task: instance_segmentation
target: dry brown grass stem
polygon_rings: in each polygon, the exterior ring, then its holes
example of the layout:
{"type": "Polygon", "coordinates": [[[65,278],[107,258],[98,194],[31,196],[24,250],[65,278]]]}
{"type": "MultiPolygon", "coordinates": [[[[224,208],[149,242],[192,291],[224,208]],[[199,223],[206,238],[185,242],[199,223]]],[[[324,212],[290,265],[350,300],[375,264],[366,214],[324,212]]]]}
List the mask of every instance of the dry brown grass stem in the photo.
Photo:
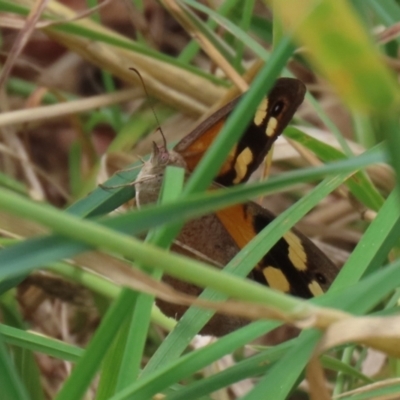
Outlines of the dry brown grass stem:
{"type": "Polygon", "coordinates": [[[142,90],[136,88],[132,88],[112,93],[95,96],[88,98],[70,101],[62,103],[7,112],[0,115],[0,127],[19,124],[23,124],[59,118],[71,115],[76,113],[80,113],[115,104],[129,101],[142,96],[142,90]]]}

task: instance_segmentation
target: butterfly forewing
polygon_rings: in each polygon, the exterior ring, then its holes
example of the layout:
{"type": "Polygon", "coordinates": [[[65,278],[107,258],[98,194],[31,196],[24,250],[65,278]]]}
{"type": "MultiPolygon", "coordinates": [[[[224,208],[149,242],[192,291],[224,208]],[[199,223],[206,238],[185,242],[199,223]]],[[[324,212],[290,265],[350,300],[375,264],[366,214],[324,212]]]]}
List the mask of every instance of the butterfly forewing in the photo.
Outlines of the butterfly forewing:
{"type": "Polygon", "coordinates": [[[239,184],[247,181],[251,175],[263,161],[273,144],[291,120],[295,112],[303,100],[306,90],[303,83],[295,79],[286,78],[282,78],[278,80],[268,96],[263,99],[247,129],[235,147],[232,159],[228,161],[230,165],[221,170],[218,176],[215,180],[224,186],[229,186],[239,184]]]}
{"type": "MultiPolygon", "coordinates": [[[[279,78],[266,98],[265,97],[259,106],[254,117],[237,144],[231,151],[229,157],[225,161],[215,181],[226,187],[245,182],[262,162],[272,145],[290,121],[298,107],[302,103],[306,90],[304,85],[300,80],[289,78],[279,78]]],[[[223,126],[227,118],[239,101],[240,96],[223,107],[202,123],[175,146],[174,150],[183,156],[190,172],[194,169],[223,126]]]]}

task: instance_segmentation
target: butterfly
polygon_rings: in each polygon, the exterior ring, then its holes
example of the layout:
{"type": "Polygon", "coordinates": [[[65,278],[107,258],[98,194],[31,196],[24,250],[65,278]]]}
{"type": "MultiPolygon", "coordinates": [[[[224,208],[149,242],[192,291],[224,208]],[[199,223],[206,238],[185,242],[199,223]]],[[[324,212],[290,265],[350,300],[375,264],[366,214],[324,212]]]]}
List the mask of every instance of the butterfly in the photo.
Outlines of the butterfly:
{"type": "MultiPolygon", "coordinates": [[[[258,107],[252,120],[238,142],[231,151],[214,180],[216,184],[227,187],[246,182],[265,158],[273,144],[288,124],[304,98],[306,90],[305,86],[301,81],[291,78],[280,78],[258,107]]],[[[253,201],[234,205],[186,223],[172,246],[172,250],[189,257],[207,262],[221,269],[253,238],[276,217],[273,214],[253,201]]],[[[295,228],[286,233],[252,270],[248,277],[257,282],[296,296],[308,298],[322,294],[330,285],[338,272],[336,265],[309,239],[295,228]]],[[[173,165],[185,168],[188,174],[193,171],[239,101],[240,96],[218,110],[199,125],[170,151],[164,146],[154,145],[152,157],[143,166],[137,180],[136,189],[136,199],[138,206],[157,201],[166,165],[173,165]]],[[[217,336],[222,336],[251,322],[243,318],[216,314],[199,333],[217,336]]],[[[197,297],[203,289],[193,285],[165,275],[163,280],[178,290],[197,297]]],[[[187,307],[156,300],[157,304],[166,315],[178,319],[183,315],[187,307]]]]}

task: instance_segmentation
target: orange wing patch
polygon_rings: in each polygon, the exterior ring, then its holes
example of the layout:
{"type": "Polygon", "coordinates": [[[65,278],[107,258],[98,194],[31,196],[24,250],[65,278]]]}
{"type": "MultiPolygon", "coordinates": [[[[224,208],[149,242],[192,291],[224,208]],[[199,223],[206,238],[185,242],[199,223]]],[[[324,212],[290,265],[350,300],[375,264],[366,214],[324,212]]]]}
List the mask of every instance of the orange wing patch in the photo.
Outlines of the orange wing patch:
{"type": "Polygon", "coordinates": [[[249,213],[246,212],[245,206],[239,204],[216,212],[217,216],[236,243],[241,249],[254,238],[257,234],[254,227],[253,220],[253,216],[249,213]]]}
{"type": "MultiPolygon", "coordinates": [[[[245,205],[240,204],[216,212],[217,217],[222,223],[240,249],[241,249],[251,241],[257,234],[257,232],[254,218],[251,210],[247,210],[245,205]]],[[[255,268],[263,275],[265,280],[269,286],[286,293],[290,293],[291,287],[290,283],[281,269],[272,265],[266,265],[266,266],[258,264],[255,268]]]]}
{"type": "MultiPolygon", "coordinates": [[[[193,171],[200,161],[204,154],[211,145],[215,138],[222,128],[225,123],[226,118],[222,118],[203,133],[195,140],[191,143],[183,150],[179,150],[179,152],[183,157],[187,165],[187,169],[191,172],[193,171]]],[[[230,152],[228,157],[222,166],[219,174],[225,173],[232,168],[232,164],[236,151],[236,146],[230,152]]]]}

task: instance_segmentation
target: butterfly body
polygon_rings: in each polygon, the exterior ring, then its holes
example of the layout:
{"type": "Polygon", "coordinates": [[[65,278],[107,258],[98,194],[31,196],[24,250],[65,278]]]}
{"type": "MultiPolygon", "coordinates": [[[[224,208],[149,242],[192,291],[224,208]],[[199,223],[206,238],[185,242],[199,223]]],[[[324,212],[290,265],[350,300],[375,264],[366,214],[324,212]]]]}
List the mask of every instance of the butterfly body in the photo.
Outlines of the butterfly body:
{"type": "MultiPolygon", "coordinates": [[[[226,208],[193,220],[186,223],[172,246],[173,251],[208,263],[218,268],[222,268],[254,237],[274,219],[274,215],[254,202],[247,202],[226,208]]],[[[305,92],[305,86],[297,79],[281,78],[261,104],[254,118],[241,138],[229,155],[215,179],[214,187],[229,186],[245,182],[263,160],[276,139],[290,120],[303,99],[305,92]]],[[[321,294],[327,289],[337,273],[337,267],[305,236],[294,228],[283,236],[271,250],[267,252],[247,277],[260,283],[291,294],[307,298],[321,294]]],[[[136,187],[137,204],[141,205],[157,201],[165,168],[169,165],[181,166],[190,174],[193,170],[223,125],[227,117],[239,100],[235,99],[199,125],[194,131],[179,142],[172,151],[168,151],[165,146],[158,147],[154,145],[153,154],[138,176],[136,187]]],[[[247,319],[216,314],[200,333],[221,336],[249,323],[247,319]]],[[[164,280],[176,289],[195,296],[199,295],[203,289],[196,286],[165,275],[164,280]]],[[[157,304],[166,315],[179,319],[188,308],[158,300],[157,304]]]]}

